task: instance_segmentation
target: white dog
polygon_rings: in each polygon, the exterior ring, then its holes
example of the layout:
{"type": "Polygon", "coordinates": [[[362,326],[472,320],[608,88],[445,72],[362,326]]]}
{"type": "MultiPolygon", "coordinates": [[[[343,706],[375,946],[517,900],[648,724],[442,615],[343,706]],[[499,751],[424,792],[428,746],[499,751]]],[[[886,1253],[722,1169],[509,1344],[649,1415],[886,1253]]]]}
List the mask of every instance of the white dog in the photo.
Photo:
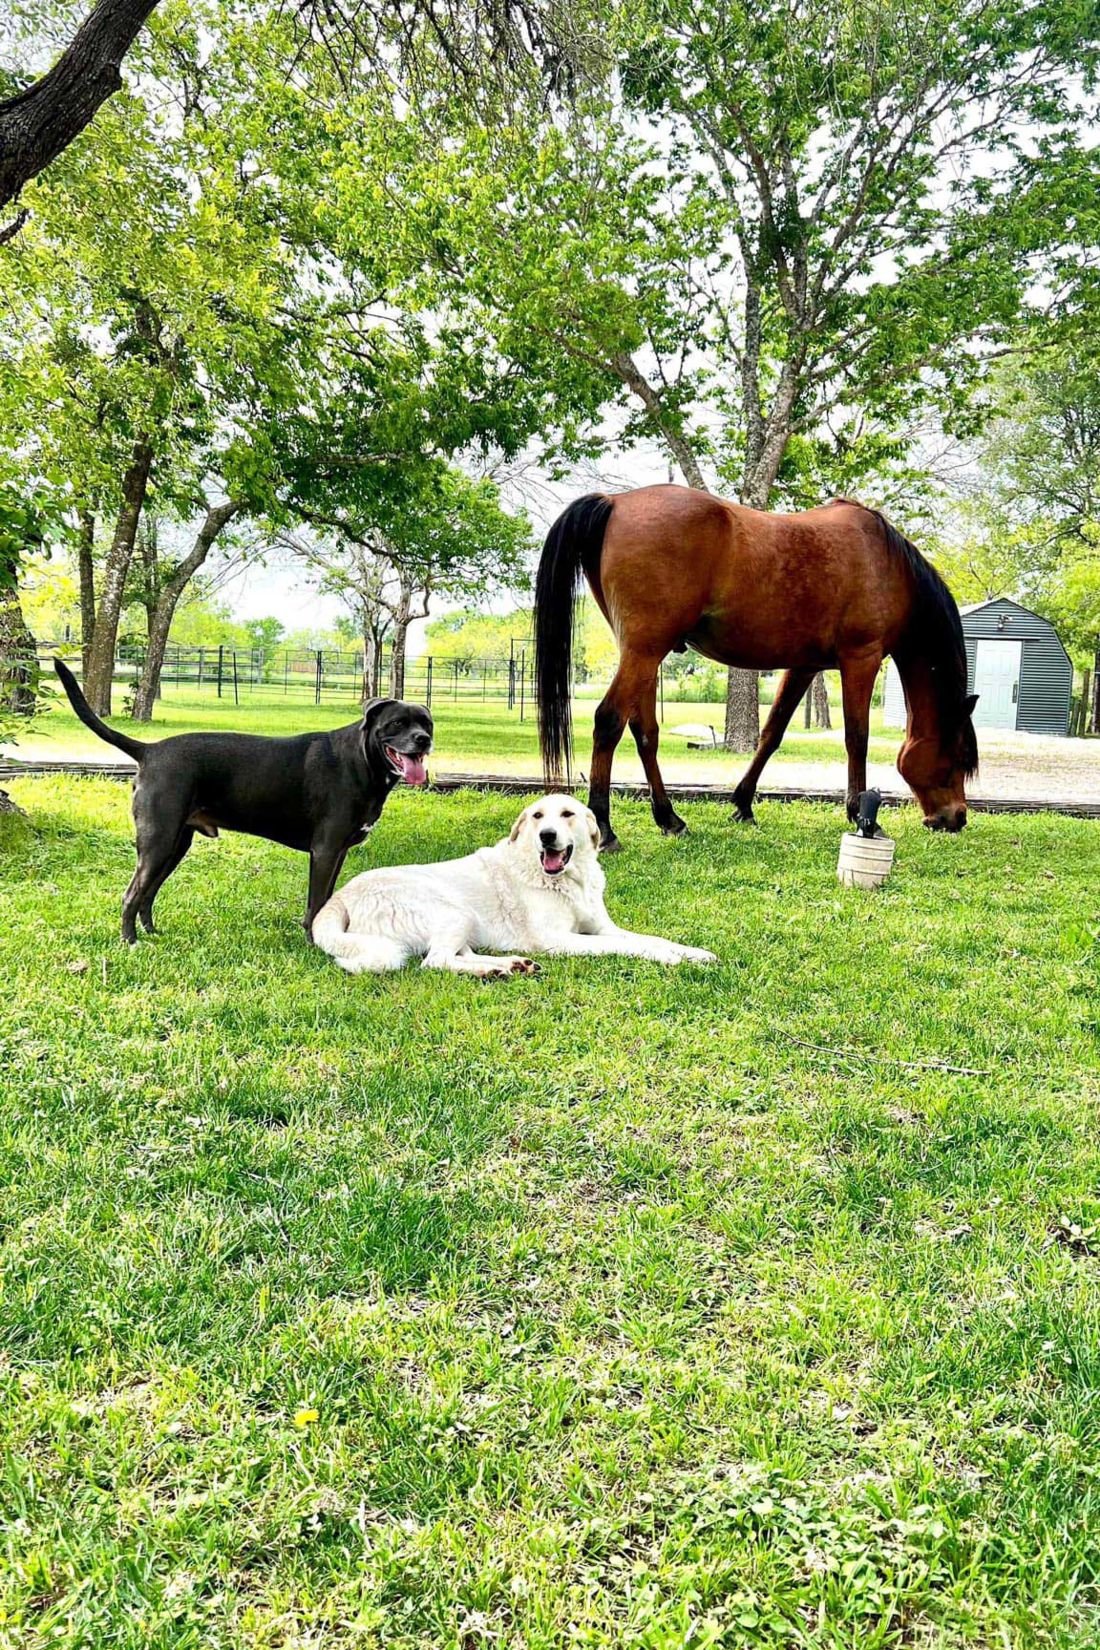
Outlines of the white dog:
{"type": "Polygon", "coordinates": [[[313,941],[350,973],[398,970],[411,956],[422,956],[423,966],[488,977],[535,972],[536,966],[527,955],[486,956],[481,949],[576,956],[618,954],[669,964],[716,961],[711,952],[620,929],[609,918],[604,903],[605,876],[596,856],[600,832],[592,812],[567,795],[549,795],[522,811],[508,838],[461,859],[429,865],[376,869],[356,877],[330,899],[313,920],[313,941]]]}

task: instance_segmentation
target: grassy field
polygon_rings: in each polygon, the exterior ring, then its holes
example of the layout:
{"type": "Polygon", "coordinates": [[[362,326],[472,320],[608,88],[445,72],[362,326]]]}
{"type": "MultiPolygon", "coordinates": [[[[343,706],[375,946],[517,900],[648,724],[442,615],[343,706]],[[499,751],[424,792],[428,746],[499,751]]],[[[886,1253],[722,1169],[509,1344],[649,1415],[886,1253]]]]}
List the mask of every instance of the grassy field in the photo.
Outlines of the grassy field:
{"type": "MultiPolygon", "coordinates": [[[[619,921],[716,949],[720,965],[669,970],[623,959],[547,962],[540,976],[488,986],[435,973],[349,979],[303,942],[304,860],[243,837],[199,844],[160,898],[161,936],[126,951],[116,939],[118,897],[133,864],[125,787],[57,778],[12,787],[34,824],[0,817],[0,1132],[1,1645],[14,1648],[445,1650],[701,1650],[705,1647],[1084,1647],[1100,1643],[1096,1507],[1100,1467],[1100,862],[1093,823],[981,816],[958,840],[928,835],[910,809],[893,816],[898,868],[877,896],[836,886],[838,810],[764,805],[759,831],[736,830],[718,807],[689,807],[690,837],[666,841],[636,804],[618,811],[626,852],[608,864],[610,906],[619,921]]],[[[371,841],[370,864],[458,854],[505,831],[517,808],[508,798],[398,794],[371,841]]]]}
{"type": "MultiPolygon", "coordinates": [[[[319,707],[305,693],[287,697],[266,690],[242,697],[240,705],[194,689],[169,687],[157,706],[153,726],[141,730],[123,716],[112,717],[113,724],[144,739],[195,730],[231,728],[252,733],[289,734],[353,720],[359,707],[354,697],[325,696],[319,707]]],[[[539,767],[536,721],[530,704],[522,721],[518,709],[510,712],[504,701],[451,700],[442,692],[432,699],[437,735],[435,764],[440,770],[538,773],[539,767]]],[[[671,777],[686,768],[714,782],[743,772],[745,758],[722,751],[688,751],[686,741],[667,732],[677,724],[711,724],[722,734],[725,705],[680,704],[666,698],[661,762],[671,777]]],[[[65,700],[58,697],[20,740],[17,753],[26,758],[76,752],[100,759],[110,750],[78,722],[65,700]]],[[[804,732],[800,712],[782,747],[782,758],[807,762],[844,762],[845,756],[840,708],[833,706],[833,732],[804,732]]],[[[893,763],[901,741],[899,730],[881,730],[879,711],[873,712],[870,761],[893,763]]],[[[582,697],[574,704],[578,754],[587,766],[594,700],[582,697]]],[[[616,775],[625,779],[640,778],[643,771],[628,733],[616,755],[616,775]]],[[[116,686],[116,699],[120,706],[123,695],[116,686]]]]}

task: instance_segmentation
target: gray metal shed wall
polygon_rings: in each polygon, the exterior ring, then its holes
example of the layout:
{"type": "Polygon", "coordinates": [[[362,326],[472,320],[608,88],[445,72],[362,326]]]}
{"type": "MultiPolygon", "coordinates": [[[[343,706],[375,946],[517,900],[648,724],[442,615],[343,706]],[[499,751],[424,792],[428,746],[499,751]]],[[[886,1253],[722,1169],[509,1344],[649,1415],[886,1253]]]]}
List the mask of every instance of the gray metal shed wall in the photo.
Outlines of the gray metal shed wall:
{"type": "Polygon", "coordinates": [[[1007,600],[997,600],[961,617],[966,645],[969,684],[973,687],[978,639],[985,638],[1023,640],[1017,723],[1017,729],[1028,732],[1065,735],[1068,729],[1073,676],[1072,666],[1053,626],[1039,616],[1007,600]],[[1003,614],[1005,622],[1002,628],[999,622],[1003,614]]]}

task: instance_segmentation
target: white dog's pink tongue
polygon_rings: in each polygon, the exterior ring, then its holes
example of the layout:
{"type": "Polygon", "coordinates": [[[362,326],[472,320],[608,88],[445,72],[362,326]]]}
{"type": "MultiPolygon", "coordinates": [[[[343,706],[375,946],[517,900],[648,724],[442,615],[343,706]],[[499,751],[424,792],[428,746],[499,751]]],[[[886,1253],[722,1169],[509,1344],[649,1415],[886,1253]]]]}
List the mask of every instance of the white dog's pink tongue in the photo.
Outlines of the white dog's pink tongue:
{"type": "Polygon", "coordinates": [[[564,852],[547,849],[543,851],[542,862],[544,870],[549,873],[558,873],[564,868],[565,860],[564,852]]]}
{"type": "Polygon", "coordinates": [[[402,777],[405,783],[415,786],[423,785],[426,781],[426,770],[424,758],[395,751],[395,755],[401,771],[402,777]]]}

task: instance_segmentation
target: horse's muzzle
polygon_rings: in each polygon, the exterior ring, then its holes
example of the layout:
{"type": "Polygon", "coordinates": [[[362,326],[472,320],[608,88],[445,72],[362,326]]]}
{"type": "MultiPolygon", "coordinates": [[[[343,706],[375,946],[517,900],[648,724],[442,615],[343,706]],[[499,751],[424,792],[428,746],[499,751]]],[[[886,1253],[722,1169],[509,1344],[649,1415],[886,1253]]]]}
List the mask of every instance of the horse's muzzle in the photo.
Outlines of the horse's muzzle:
{"type": "Polygon", "coordinates": [[[925,818],[923,822],[926,828],[937,831],[942,831],[955,834],[961,831],[967,823],[967,810],[965,806],[954,806],[939,811],[935,814],[925,818]]]}

